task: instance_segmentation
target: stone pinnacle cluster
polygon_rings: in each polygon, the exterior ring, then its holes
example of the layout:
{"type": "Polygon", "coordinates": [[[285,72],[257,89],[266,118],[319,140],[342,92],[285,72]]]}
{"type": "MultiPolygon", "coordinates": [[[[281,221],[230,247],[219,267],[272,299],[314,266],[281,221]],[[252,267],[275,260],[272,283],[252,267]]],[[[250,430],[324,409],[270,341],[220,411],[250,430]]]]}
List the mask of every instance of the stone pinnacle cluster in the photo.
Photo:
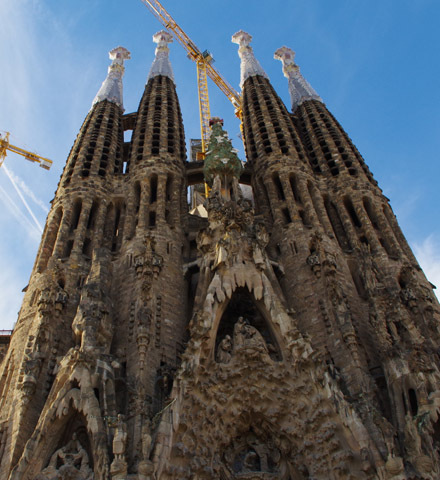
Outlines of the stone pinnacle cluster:
{"type": "Polygon", "coordinates": [[[0,371],[0,478],[7,480],[227,480],[231,479],[328,480],[435,480],[440,478],[440,382],[439,331],[440,305],[405,239],[388,202],[354,144],[294,63],[294,51],[282,46],[274,55],[282,62],[292,102],[291,112],[282,102],[250,46],[252,37],[242,30],[233,36],[240,53],[245,162],[240,161],[220,118],[212,119],[212,132],[205,162],[187,162],[183,122],[169,55],[170,34],[164,31],[153,36],[157,49],[137,111],[124,114],[122,92],[124,64],[131,54],[120,46],[110,52],[112,63],[70,152],[54,198],[18,319],[8,345],[2,340],[0,371]],[[209,186],[203,207],[189,212],[187,188],[205,183],[209,186]],[[130,141],[123,141],[126,131],[132,132],[130,141]],[[243,195],[245,184],[253,195],[243,195]]]}

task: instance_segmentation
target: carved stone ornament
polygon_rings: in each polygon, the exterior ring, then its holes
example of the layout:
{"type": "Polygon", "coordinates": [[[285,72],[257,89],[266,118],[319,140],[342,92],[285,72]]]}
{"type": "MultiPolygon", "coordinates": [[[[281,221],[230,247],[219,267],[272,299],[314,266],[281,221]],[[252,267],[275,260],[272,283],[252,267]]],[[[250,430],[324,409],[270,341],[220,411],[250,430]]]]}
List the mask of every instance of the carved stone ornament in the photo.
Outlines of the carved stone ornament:
{"type": "Polygon", "coordinates": [[[86,451],[81,444],[77,437],[76,433],[74,433],[71,440],[64,446],[55,451],[51,457],[48,465],[34,480],[94,480],[94,475],[90,467],[89,457],[86,451]]]}
{"type": "Polygon", "coordinates": [[[24,364],[24,377],[21,386],[23,393],[22,401],[27,404],[30,398],[34,393],[36,389],[36,386],[45,356],[40,350],[39,344],[36,344],[35,350],[27,354],[26,353],[24,364]]]}
{"type": "Polygon", "coordinates": [[[230,475],[235,479],[283,479],[288,478],[282,472],[280,451],[273,445],[261,441],[253,432],[249,433],[234,441],[232,445],[227,449],[224,455],[225,465],[230,475]]]}

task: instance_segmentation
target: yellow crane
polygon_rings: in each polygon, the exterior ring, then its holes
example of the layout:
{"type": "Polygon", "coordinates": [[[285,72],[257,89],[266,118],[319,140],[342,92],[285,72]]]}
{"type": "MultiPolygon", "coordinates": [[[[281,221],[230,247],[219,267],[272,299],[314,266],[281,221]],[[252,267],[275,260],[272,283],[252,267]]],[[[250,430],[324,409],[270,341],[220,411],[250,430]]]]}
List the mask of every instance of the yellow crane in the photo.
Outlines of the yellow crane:
{"type": "Polygon", "coordinates": [[[208,91],[207,76],[209,76],[231,102],[235,108],[236,115],[241,121],[242,113],[242,101],[241,96],[220,74],[213,66],[213,58],[207,50],[203,52],[196,46],[166,10],[158,0],[141,0],[186,50],[190,59],[196,62],[197,68],[197,75],[199,102],[199,107],[201,130],[202,154],[203,159],[207,148],[210,129],[209,125],[210,115],[210,109],[208,91]]]}
{"type": "Polygon", "coordinates": [[[0,135],[0,167],[1,167],[5,159],[8,150],[14,153],[21,155],[26,159],[32,162],[39,164],[39,166],[47,170],[49,170],[52,164],[52,161],[48,159],[33,153],[11,144],[9,140],[10,133],[6,131],[4,136],[0,135]]]}

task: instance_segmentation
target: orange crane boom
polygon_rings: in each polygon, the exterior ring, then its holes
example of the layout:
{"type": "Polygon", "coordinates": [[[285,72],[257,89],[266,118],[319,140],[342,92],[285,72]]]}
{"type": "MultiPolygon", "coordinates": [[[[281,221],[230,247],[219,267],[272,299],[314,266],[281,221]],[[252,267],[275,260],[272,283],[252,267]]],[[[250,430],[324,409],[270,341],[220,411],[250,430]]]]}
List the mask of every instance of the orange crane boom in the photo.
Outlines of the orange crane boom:
{"type": "Polygon", "coordinates": [[[14,153],[21,155],[26,159],[32,162],[38,163],[40,167],[49,170],[53,162],[46,158],[13,145],[9,141],[10,132],[6,132],[4,137],[0,136],[0,167],[1,167],[5,159],[8,150],[14,153]]]}
{"type": "Polygon", "coordinates": [[[143,2],[174,37],[186,50],[190,59],[196,62],[197,66],[197,74],[199,101],[199,108],[201,128],[202,152],[205,153],[207,148],[210,130],[209,128],[210,112],[207,79],[208,75],[227,97],[233,105],[237,116],[241,121],[242,103],[241,96],[221,75],[212,65],[213,59],[210,53],[207,50],[202,53],[166,10],[158,0],[141,0],[143,2]]]}

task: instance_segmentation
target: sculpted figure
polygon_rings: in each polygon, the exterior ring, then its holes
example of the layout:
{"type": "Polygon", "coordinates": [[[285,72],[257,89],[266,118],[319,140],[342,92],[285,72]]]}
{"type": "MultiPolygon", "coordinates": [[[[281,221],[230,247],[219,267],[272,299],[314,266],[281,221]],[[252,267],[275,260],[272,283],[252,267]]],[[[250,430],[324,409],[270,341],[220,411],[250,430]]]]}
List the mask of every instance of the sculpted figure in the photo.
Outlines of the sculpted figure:
{"type": "Polygon", "coordinates": [[[254,346],[262,346],[267,352],[267,347],[265,342],[260,332],[246,321],[245,326],[245,328],[246,344],[254,346]]]}
{"type": "Polygon", "coordinates": [[[245,327],[246,327],[244,319],[241,315],[234,326],[234,349],[240,348],[244,345],[245,341],[246,332],[245,327]]]}
{"type": "Polygon", "coordinates": [[[230,361],[232,353],[232,340],[230,336],[231,335],[226,335],[222,340],[219,345],[218,348],[217,357],[217,361],[220,363],[227,363],[230,361]]]}
{"type": "Polygon", "coordinates": [[[115,434],[113,440],[113,452],[115,456],[115,459],[119,460],[123,460],[126,448],[127,436],[127,429],[126,425],[124,421],[124,416],[120,414],[118,416],[118,421],[115,434]]]}
{"type": "Polygon", "coordinates": [[[249,321],[240,316],[237,321],[234,327],[234,349],[237,349],[241,347],[253,347],[268,353],[268,348],[264,339],[260,332],[254,327],[250,325],[249,321]]]}
{"type": "Polygon", "coordinates": [[[24,368],[26,375],[31,376],[37,380],[43,363],[44,355],[40,350],[40,345],[36,343],[36,349],[33,351],[26,355],[26,359],[24,368]]]}
{"type": "Polygon", "coordinates": [[[48,467],[43,470],[37,478],[40,479],[48,479],[53,480],[58,479],[71,478],[77,480],[91,480],[93,477],[93,473],[89,466],[89,458],[87,453],[77,438],[76,432],[74,433],[71,440],[63,447],[55,451],[50,460],[48,467]]]}

